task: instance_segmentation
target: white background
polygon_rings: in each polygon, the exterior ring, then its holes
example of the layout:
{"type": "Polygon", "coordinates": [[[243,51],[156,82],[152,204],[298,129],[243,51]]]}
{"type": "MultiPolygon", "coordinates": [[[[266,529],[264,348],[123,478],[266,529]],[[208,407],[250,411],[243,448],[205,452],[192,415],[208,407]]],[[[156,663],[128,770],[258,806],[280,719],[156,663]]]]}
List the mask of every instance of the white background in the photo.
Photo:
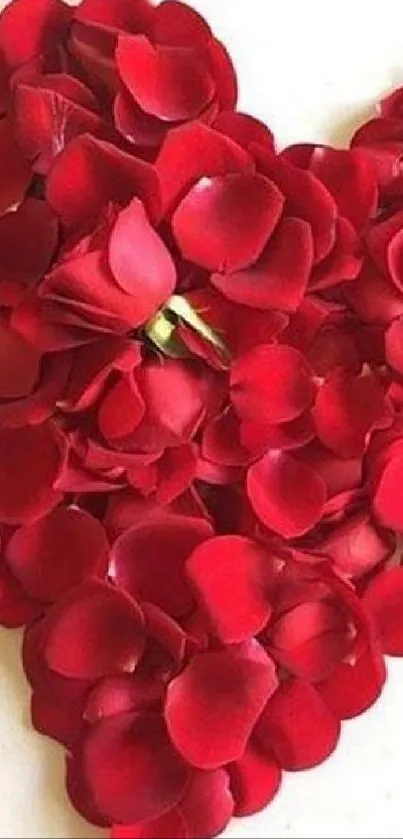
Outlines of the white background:
{"type": "MultiPolygon", "coordinates": [[[[335,3],[317,0],[195,0],[192,4],[205,15],[232,52],[240,78],[242,108],[267,121],[282,144],[303,140],[327,141],[338,145],[344,143],[354,127],[369,115],[377,97],[403,80],[403,5],[400,0],[339,0],[335,3]]],[[[400,839],[403,835],[402,768],[403,737],[403,660],[389,663],[390,678],[381,702],[363,717],[344,726],[341,744],[333,757],[322,767],[286,778],[281,792],[271,807],[255,818],[233,822],[227,839],[246,839],[270,837],[301,839],[344,837],[375,839],[400,839]]],[[[48,839],[87,839],[104,835],[78,819],[68,805],[64,794],[62,749],[30,730],[28,718],[28,696],[19,661],[20,634],[0,630],[0,836],[6,839],[48,839]]]]}

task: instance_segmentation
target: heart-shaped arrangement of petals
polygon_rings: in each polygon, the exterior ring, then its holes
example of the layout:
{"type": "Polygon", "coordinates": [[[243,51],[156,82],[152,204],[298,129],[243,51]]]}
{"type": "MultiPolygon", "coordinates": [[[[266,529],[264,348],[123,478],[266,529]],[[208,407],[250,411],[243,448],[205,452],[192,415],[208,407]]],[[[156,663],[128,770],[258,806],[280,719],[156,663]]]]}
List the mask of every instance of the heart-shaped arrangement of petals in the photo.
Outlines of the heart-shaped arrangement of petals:
{"type": "Polygon", "coordinates": [[[279,788],[282,772],[310,768],[327,758],[337,745],[342,721],[364,712],[378,697],[385,681],[384,654],[403,655],[403,573],[397,544],[403,521],[403,90],[383,100],[376,117],[357,132],[348,151],[302,144],[278,152],[268,127],[236,109],[237,85],[230,57],[201,16],[177,0],[84,0],[74,9],[57,0],[13,0],[0,15],[0,308],[0,620],[7,627],[25,626],[23,664],[32,688],[32,725],[66,747],[68,793],[76,809],[94,824],[111,828],[114,839],[214,837],[232,817],[252,814],[270,802],[279,788]]]}

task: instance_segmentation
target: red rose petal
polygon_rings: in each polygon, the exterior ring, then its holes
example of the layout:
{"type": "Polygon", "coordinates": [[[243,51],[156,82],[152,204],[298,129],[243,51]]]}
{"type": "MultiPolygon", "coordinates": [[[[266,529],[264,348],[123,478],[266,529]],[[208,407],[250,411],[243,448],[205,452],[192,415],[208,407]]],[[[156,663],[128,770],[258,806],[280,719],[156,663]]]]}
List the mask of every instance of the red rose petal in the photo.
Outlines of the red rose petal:
{"type": "Polygon", "coordinates": [[[234,811],[234,801],[230,791],[228,772],[219,769],[214,771],[193,771],[183,797],[179,804],[179,810],[185,821],[189,837],[196,839],[200,837],[216,837],[224,831],[234,811]]]}
{"type": "Polygon", "coordinates": [[[98,827],[105,828],[110,825],[110,821],[99,812],[94,802],[93,797],[84,776],[80,757],[76,754],[71,755],[67,752],[66,763],[66,791],[71,803],[76,811],[88,822],[98,827]]]}
{"type": "Polygon", "coordinates": [[[62,496],[53,488],[62,466],[63,454],[54,427],[50,422],[42,425],[7,430],[3,428],[0,432],[0,517],[3,522],[13,524],[32,521],[51,510],[58,502],[62,496]]]}
{"type": "Polygon", "coordinates": [[[7,628],[18,628],[31,623],[41,612],[42,606],[28,596],[20,585],[13,576],[6,563],[1,558],[0,565],[0,624],[7,628]]]}
{"type": "Polygon", "coordinates": [[[320,440],[337,455],[346,458],[361,456],[367,441],[367,436],[373,428],[382,423],[382,419],[386,416],[387,408],[383,391],[374,377],[370,375],[353,376],[348,374],[330,373],[330,374],[318,392],[313,413],[317,434],[320,440]]]}
{"type": "Polygon", "coordinates": [[[68,589],[78,584],[87,578],[105,572],[107,563],[108,543],[101,522],[75,507],[59,507],[35,523],[21,528],[14,533],[6,547],[6,559],[13,573],[30,595],[38,600],[47,601],[55,600],[68,589]]]}
{"type": "Polygon", "coordinates": [[[0,321],[0,396],[4,399],[17,399],[28,395],[33,389],[39,376],[40,354],[31,346],[16,332],[0,321]]]}
{"type": "Polygon", "coordinates": [[[121,35],[118,40],[116,55],[117,67],[122,80],[134,99],[143,111],[164,120],[175,122],[194,119],[199,116],[212,99],[215,91],[214,81],[201,55],[189,48],[156,46],[143,36],[121,35]]]}
{"type": "Polygon", "coordinates": [[[287,312],[294,312],[303,300],[312,266],[313,258],[312,238],[309,225],[300,219],[284,218],[280,223],[258,261],[250,267],[236,273],[213,274],[211,280],[214,286],[230,300],[259,309],[276,309],[287,312]]]}
{"type": "Polygon", "coordinates": [[[101,24],[103,26],[125,31],[141,31],[149,25],[150,25],[153,19],[154,7],[148,0],[113,0],[113,4],[108,0],[83,0],[75,10],[75,19],[101,24]]]}
{"type": "Polygon", "coordinates": [[[195,10],[179,0],[164,0],[156,7],[153,22],[153,40],[158,44],[163,44],[167,46],[179,46],[187,48],[202,48],[211,40],[211,29],[203,18],[195,10]]]}
{"type": "Polygon", "coordinates": [[[272,530],[287,539],[294,538],[308,532],[320,520],[326,499],[326,486],[321,476],[309,466],[296,460],[290,454],[273,452],[265,457],[249,468],[247,479],[247,491],[249,499],[256,514],[263,523],[272,530]]]}
{"type": "Polygon", "coordinates": [[[194,122],[170,131],[163,145],[156,162],[156,168],[160,179],[163,201],[163,206],[165,211],[175,206],[188,188],[204,177],[210,178],[231,173],[250,173],[254,171],[253,159],[240,147],[228,138],[199,122],[194,122]]]}
{"type": "Polygon", "coordinates": [[[110,820],[125,823],[130,823],[158,817],[178,803],[186,786],[188,775],[186,765],[175,751],[169,740],[163,719],[157,715],[145,714],[123,714],[106,718],[91,729],[83,745],[83,761],[84,775],[98,809],[110,820]]]}
{"type": "Polygon", "coordinates": [[[403,375],[403,318],[398,318],[392,322],[385,336],[385,348],[387,361],[391,368],[401,376],[403,375]]]}
{"type": "Polygon", "coordinates": [[[308,171],[301,170],[258,145],[253,144],[253,153],[257,160],[259,167],[267,177],[275,183],[286,199],[286,211],[287,215],[301,218],[311,225],[314,243],[315,263],[325,258],[330,252],[335,242],[336,232],[337,207],[334,198],[318,178],[308,171]]]}
{"type": "Polygon", "coordinates": [[[403,624],[402,617],[403,595],[403,567],[389,568],[374,578],[371,582],[363,598],[363,604],[373,621],[384,653],[395,656],[403,656],[403,624]]]}
{"type": "Polygon", "coordinates": [[[133,432],[142,420],[145,410],[144,402],[136,384],[134,377],[130,374],[121,378],[106,395],[101,403],[98,418],[99,428],[104,437],[108,440],[121,439],[133,432]]]}
{"type": "Polygon", "coordinates": [[[186,574],[192,583],[201,606],[207,615],[213,630],[223,643],[228,644],[238,643],[253,637],[263,629],[269,618],[271,611],[269,599],[270,557],[263,546],[243,537],[229,535],[208,540],[198,547],[186,562],[186,574]]]}
{"type": "Polygon", "coordinates": [[[385,277],[381,273],[371,261],[367,260],[364,264],[362,271],[355,283],[349,283],[345,286],[344,295],[347,302],[358,316],[364,322],[380,324],[388,324],[397,317],[403,316],[403,297],[400,291],[385,277]]]}
{"type": "Polygon", "coordinates": [[[395,548],[395,537],[383,530],[376,528],[367,512],[363,511],[351,517],[346,521],[338,526],[325,540],[320,543],[320,550],[330,558],[332,562],[339,570],[343,576],[359,578],[368,573],[376,566],[384,562],[393,552],[395,548]]]}
{"type": "Polygon", "coordinates": [[[39,732],[55,740],[69,748],[73,745],[83,726],[82,713],[84,701],[83,697],[78,697],[62,703],[59,697],[49,691],[48,686],[35,688],[31,698],[31,719],[33,727],[39,732]]]}
{"type": "Polygon", "coordinates": [[[133,711],[147,710],[159,704],[163,697],[164,689],[162,682],[142,674],[138,671],[133,674],[124,674],[113,676],[108,676],[98,682],[89,693],[83,714],[84,718],[91,724],[98,722],[103,718],[133,711]]]}
{"type": "Polygon", "coordinates": [[[89,219],[96,219],[100,212],[109,201],[115,201],[123,204],[128,203],[135,195],[142,200],[153,219],[158,218],[160,200],[158,179],[154,168],[149,164],[130,155],[109,143],[101,141],[89,135],[82,135],[72,141],[58,157],[52,167],[47,182],[47,200],[66,226],[75,227],[88,224],[89,219]]]}
{"type": "Polygon", "coordinates": [[[178,516],[168,516],[133,528],[122,535],[112,547],[110,573],[117,584],[136,599],[153,603],[175,617],[184,615],[191,610],[193,601],[192,594],[184,575],[184,564],[187,558],[198,545],[212,536],[212,530],[207,521],[178,516]]]}
{"type": "Polygon", "coordinates": [[[119,214],[112,231],[109,243],[109,265],[116,280],[121,289],[137,299],[138,303],[138,322],[133,322],[133,328],[144,322],[173,294],[176,282],[176,271],[174,262],[167,248],[149,223],[145,210],[141,202],[135,198],[128,207],[119,214]]]}
{"type": "Polygon", "coordinates": [[[123,593],[104,583],[93,581],[81,585],[65,594],[48,612],[46,634],[44,645],[44,654],[47,665],[61,675],[74,679],[92,679],[118,672],[133,672],[142,654],[144,647],[144,635],[141,612],[138,606],[123,593]]]}
{"type": "Polygon", "coordinates": [[[165,715],[170,735],[176,747],[189,763],[201,769],[213,769],[241,758],[253,727],[269,697],[275,689],[277,682],[273,665],[270,659],[258,660],[248,657],[240,647],[239,651],[225,650],[221,652],[196,655],[182,674],[170,683],[168,690],[165,715]]]}
{"type": "Polygon", "coordinates": [[[322,147],[316,147],[310,160],[310,169],[327,188],[336,199],[340,214],[348,219],[359,229],[364,225],[375,212],[377,201],[377,189],[374,168],[366,157],[359,149],[345,150],[322,147]]]}
{"type": "Polygon", "coordinates": [[[58,229],[57,220],[45,202],[32,198],[27,198],[15,212],[8,213],[0,219],[0,251],[2,255],[2,263],[1,268],[2,278],[12,281],[30,284],[40,279],[48,268],[57,246],[58,236],[58,229]]]}
{"type": "Polygon", "coordinates": [[[260,422],[271,424],[280,424],[295,419],[312,405],[315,391],[312,372],[301,353],[296,349],[283,345],[268,344],[255,347],[235,361],[231,369],[231,400],[240,419],[255,421],[258,417],[260,422]]]}
{"type": "Polygon", "coordinates": [[[0,158],[2,166],[3,175],[0,190],[0,216],[12,210],[21,203],[31,180],[31,173],[29,165],[16,145],[13,128],[11,121],[7,116],[0,119],[0,158]]]}
{"type": "Polygon", "coordinates": [[[54,90],[46,85],[46,80],[42,79],[44,87],[37,87],[28,83],[19,83],[14,89],[13,102],[16,138],[25,156],[32,164],[33,170],[40,175],[46,175],[54,160],[63,150],[73,138],[86,133],[96,135],[102,133],[103,126],[99,115],[64,95],[62,91],[54,90]]]}
{"type": "Polygon", "coordinates": [[[257,260],[279,219],[283,204],[283,199],[279,191],[271,182],[259,175],[242,175],[238,174],[212,178],[204,177],[190,191],[180,204],[173,217],[173,228],[176,239],[184,257],[207,269],[220,272],[241,270],[257,260]]]}
{"type": "Polygon", "coordinates": [[[4,57],[10,71],[40,55],[52,44],[57,43],[66,33],[72,14],[72,10],[60,0],[27,0],[23,3],[18,0],[14,0],[1,12],[0,23],[0,50],[4,57]]]}
{"type": "Polygon", "coordinates": [[[258,143],[260,146],[267,147],[274,153],[274,139],[272,133],[263,122],[245,113],[230,111],[225,111],[220,113],[214,122],[213,126],[215,130],[219,131],[247,150],[252,143],[258,143]]]}
{"type": "Polygon", "coordinates": [[[236,106],[238,97],[238,84],[235,69],[227,50],[223,43],[217,39],[213,38],[208,42],[207,47],[209,66],[216,83],[216,98],[219,109],[223,111],[234,110],[236,106]]]}
{"type": "Polygon", "coordinates": [[[155,819],[150,820],[133,825],[116,825],[112,827],[111,835],[112,839],[190,839],[185,820],[178,807],[177,807],[155,819]]]}
{"type": "Polygon", "coordinates": [[[364,712],[377,700],[381,693],[386,679],[386,667],[382,656],[379,651],[369,649],[354,663],[342,662],[336,668],[330,677],[316,686],[326,704],[339,719],[350,719],[364,712]]]}
{"type": "Polygon", "coordinates": [[[250,816],[260,811],[272,801],[280,788],[282,772],[279,765],[275,758],[267,753],[260,753],[253,743],[249,745],[243,756],[236,762],[229,765],[228,770],[230,778],[230,786],[235,802],[235,808],[234,815],[238,817],[250,816]]]}
{"type": "Polygon", "coordinates": [[[317,690],[312,686],[296,679],[292,679],[282,684],[268,702],[256,730],[256,735],[262,747],[273,751],[282,768],[291,771],[296,771],[313,767],[321,763],[335,750],[340,734],[340,723],[326,706],[317,690]]]}
{"type": "Polygon", "coordinates": [[[403,514],[400,493],[397,489],[402,485],[403,475],[403,452],[398,451],[384,466],[375,490],[373,500],[373,510],[377,520],[383,526],[399,532],[403,529],[403,514]]]}

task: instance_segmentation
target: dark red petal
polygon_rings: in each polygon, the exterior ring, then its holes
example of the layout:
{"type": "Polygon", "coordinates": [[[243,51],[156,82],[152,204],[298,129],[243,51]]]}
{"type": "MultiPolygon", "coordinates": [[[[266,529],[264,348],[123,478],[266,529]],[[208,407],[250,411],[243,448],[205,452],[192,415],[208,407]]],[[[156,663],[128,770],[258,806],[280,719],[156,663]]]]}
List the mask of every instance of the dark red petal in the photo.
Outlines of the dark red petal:
{"type": "Polygon", "coordinates": [[[83,746],[83,761],[84,775],[98,809],[111,821],[130,823],[158,817],[179,802],[187,782],[188,772],[185,764],[171,746],[162,717],[150,714],[123,714],[106,718],[91,729],[83,746]]]}
{"type": "Polygon", "coordinates": [[[16,332],[11,329],[7,324],[0,321],[0,397],[4,399],[17,399],[28,395],[33,389],[39,376],[40,354],[31,346],[16,332]]]}
{"type": "Polygon", "coordinates": [[[116,127],[121,134],[132,143],[145,148],[153,149],[161,145],[169,129],[169,124],[151,115],[144,113],[134,100],[126,88],[122,85],[116,96],[114,103],[114,120],[116,127]]]}
{"type": "Polygon", "coordinates": [[[235,802],[235,808],[234,815],[238,817],[250,816],[260,811],[272,801],[279,789],[281,782],[282,771],[276,759],[268,753],[259,752],[255,744],[250,743],[242,757],[236,762],[229,765],[228,770],[230,778],[230,786],[235,802]]]}
{"type": "Polygon", "coordinates": [[[251,143],[257,143],[262,146],[274,151],[274,141],[273,134],[263,122],[245,113],[230,111],[224,111],[219,114],[213,124],[213,128],[227,136],[247,150],[249,149],[251,143]]]}
{"type": "Polygon", "coordinates": [[[381,693],[386,679],[386,667],[381,653],[370,648],[353,663],[344,662],[340,663],[328,679],[316,685],[326,704],[339,719],[350,719],[364,712],[377,700],[381,693]]]}
{"type": "Polygon", "coordinates": [[[65,594],[48,612],[44,652],[47,665],[58,673],[69,678],[80,679],[94,679],[102,676],[120,672],[133,672],[142,654],[144,647],[144,633],[142,623],[142,615],[138,606],[123,593],[104,583],[94,581],[87,582],[65,594]]]}
{"type": "Polygon", "coordinates": [[[229,785],[229,779],[227,771],[218,769],[214,771],[193,771],[183,797],[179,805],[179,809],[185,821],[189,837],[193,839],[199,839],[199,837],[216,837],[223,832],[232,816],[234,811],[234,802],[229,785]]]}
{"type": "Polygon", "coordinates": [[[278,222],[283,205],[283,199],[278,189],[264,177],[257,175],[227,175],[213,178],[204,177],[190,191],[180,204],[173,217],[173,229],[178,244],[184,257],[197,264],[212,271],[229,272],[245,268],[259,258],[266,243],[278,222]]]}
{"type": "Polygon", "coordinates": [[[99,827],[105,828],[109,826],[110,822],[104,815],[99,812],[94,802],[93,797],[84,776],[82,766],[81,755],[68,753],[66,759],[66,791],[69,799],[75,810],[88,822],[99,827]]]}
{"type": "Polygon", "coordinates": [[[309,283],[309,290],[314,291],[325,290],[341,283],[353,280],[357,277],[361,268],[363,259],[358,235],[351,223],[343,218],[339,218],[336,225],[337,235],[335,244],[327,257],[314,267],[309,283]]]}
{"type": "Polygon", "coordinates": [[[190,48],[156,46],[143,36],[121,35],[118,40],[116,55],[117,66],[121,79],[141,109],[146,113],[164,120],[175,122],[194,119],[199,116],[213,98],[215,86],[207,64],[200,54],[190,48]]]}
{"type": "Polygon", "coordinates": [[[191,581],[196,592],[200,605],[207,615],[214,633],[226,644],[238,643],[257,635],[264,627],[271,613],[269,597],[270,558],[264,547],[244,537],[227,535],[208,540],[198,547],[188,559],[186,565],[186,574],[191,581]]]}
{"type": "Polygon", "coordinates": [[[229,173],[250,173],[254,171],[254,163],[252,157],[233,141],[199,122],[194,122],[170,131],[163,145],[156,162],[157,171],[160,179],[163,201],[164,211],[175,207],[188,188],[204,177],[210,178],[225,175],[229,173]]]}
{"type": "Polygon", "coordinates": [[[69,748],[73,745],[80,733],[83,725],[82,712],[84,701],[82,697],[61,702],[59,697],[49,691],[48,686],[35,688],[31,698],[31,718],[33,727],[39,732],[59,742],[69,748]]]}
{"type": "Polygon", "coordinates": [[[363,602],[365,608],[372,618],[375,627],[384,653],[396,656],[403,656],[403,621],[402,617],[403,605],[403,566],[386,570],[373,579],[364,595],[363,602]]]}
{"type": "Polygon", "coordinates": [[[0,216],[14,209],[23,200],[31,179],[31,171],[28,163],[19,150],[16,144],[13,128],[10,118],[6,117],[0,119],[0,157],[3,174],[0,187],[0,216]]]}
{"type": "Polygon", "coordinates": [[[45,514],[57,504],[62,496],[53,488],[62,466],[63,454],[54,426],[49,422],[42,425],[7,430],[3,428],[0,432],[0,519],[4,522],[11,524],[31,521],[45,514]]]}
{"type": "Polygon", "coordinates": [[[38,600],[47,601],[55,600],[68,589],[73,587],[92,575],[101,575],[106,572],[108,544],[102,524],[95,518],[75,507],[59,507],[46,516],[33,524],[21,528],[14,533],[6,547],[6,559],[13,573],[30,595],[38,600]]]}
{"type": "Polygon", "coordinates": [[[112,827],[111,839],[190,839],[186,823],[178,806],[157,818],[141,822],[134,825],[116,825],[112,827]]]}
{"type": "Polygon", "coordinates": [[[272,452],[249,468],[247,479],[247,491],[249,499],[256,514],[263,523],[272,530],[287,539],[300,536],[309,531],[321,518],[326,499],[326,485],[320,474],[306,464],[299,462],[287,453],[272,452]],[[300,491],[304,486],[304,492],[300,491]]]}
{"type": "Polygon", "coordinates": [[[268,424],[280,424],[298,418],[312,403],[315,392],[312,372],[303,356],[298,350],[285,345],[265,344],[254,348],[234,362],[231,369],[231,400],[240,419],[264,422],[268,424]]]}
{"type": "Polygon", "coordinates": [[[366,260],[361,273],[355,282],[346,284],[344,294],[346,301],[363,322],[381,324],[388,324],[394,319],[403,315],[403,295],[390,280],[383,276],[371,260],[366,260]]]}
{"type": "Polygon", "coordinates": [[[88,224],[89,219],[95,219],[109,201],[115,201],[125,205],[136,196],[142,200],[152,219],[158,218],[160,213],[160,196],[158,179],[154,167],[108,143],[87,135],[82,135],[72,141],[58,157],[52,167],[47,182],[47,197],[50,204],[66,226],[72,227],[88,224]]]}
{"type": "Polygon", "coordinates": [[[242,648],[196,655],[183,673],[170,683],[165,710],[165,715],[170,735],[176,747],[189,763],[201,769],[214,769],[241,758],[253,728],[267,700],[276,688],[277,681],[274,667],[270,659],[252,659],[242,648]]]}
{"type": "Polygon", "coordinates": [[[17,628],[31,623],[41,612],[42,606],[28,596],[20,585],[13,576],[6,563],[1,558],[0,565],[0,624],[7,628],[17,628]]]}
{"type": "Polygon", "coordinates": [[[151,676],[144,675],[139,672],[132,674],[124,674],[113,676],[108,676],[96,683],[88,696],[83,714],[86,721],[93,724],[106,717],[117,715],[131,711],[146,710],[159,704],[164,695],[164,684],[151,676]]]}
{"type": "Polygon", "coordinates": [[[212,536],[212,530],[207,521],[178,516],[171,516],[132,528],[122,535],[112,547],[110,573],[117,584],[136,599],[150,602],[159,606],[169,614],[176,617],[187,614],[191,609],[193,601],[192,594],[184,574],[184,563],[193,550],[201,543],[212,536]],[[150,568],[154,569],[150,575],[150,568]]]}
{"type": "Polygon", "coordinates": [[[391,368],[401,376],[403,375],[403,318],[398,318],[392,322],[385,335],[385,348],[387,361],[391,368]]]}
{"type": "Polygon", "coordinates": [[[48,268],[56,248],[58,239],[58,229],[57,220],[45,202],[32,198],[27,198],[17,211],[8,213],[0,219],[0,251],[2,255],[1,273],[2,279],[30,284],[40,279],[48,268]]]}
{"type": "Polygon", "coordinates": [[[344,458],[359,457],[364,450],[367,440],[367,436],[387,415],[387,407],[383,390],[374,377],[366,374],[357,376],[337,373],[331,373],[318,392],[313,413],[317,434],[320,440],[337,455],[344,458]]]}
{"type": "Polygon", "coordinates": [[[0,23],[0,50],[4,57],[9,70],[13,70],[40,55],[49,48],[49,44],[54,44],[59,42],[66,32],[72,15],[72,10],[60,0],[26,0],[22,3],[18,0],[14,0],[1,12],[0,23]]]}
{"type": "Polygon", "coordinates": [[[326,706],[317,690],[312,686],[296,679],[283,682],[267,704],[256,730],[256,735],[262,747],[273,751],[282,768],[293,771],[311,768],[323,762],[335,749],[340,735],[340,723],[326,706]]]}
{"type": "Polygon", "coordinates": [[[176,271],[174,262],[168,250],[149,222],[143,204],[136,199],[119,214],[112,231],[109,243],[109,265],[119,287],[138,301],[138,322],[132,323],[134,328],[149,319],[174,291],[176,282],[176,271]]]}
{"type": "Polygon", "coordinates": [[[258,261],[250,267],[235,273],[213,274],[211,278],[213,285],[230,300],[259,309],[276,309],[287,312],[294,312],[303,300],[312,266],[313,258],[312,238],[309,225],[300,219],[284,218],[278,226],[258,261]]]}

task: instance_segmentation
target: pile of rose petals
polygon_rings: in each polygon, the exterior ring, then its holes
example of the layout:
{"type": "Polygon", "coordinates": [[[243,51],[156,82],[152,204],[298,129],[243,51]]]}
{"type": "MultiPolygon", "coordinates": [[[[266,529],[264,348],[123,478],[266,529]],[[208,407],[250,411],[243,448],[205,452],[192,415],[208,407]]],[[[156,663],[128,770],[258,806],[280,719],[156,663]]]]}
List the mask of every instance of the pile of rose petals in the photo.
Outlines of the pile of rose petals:
{"type": "Polygon", "coordinates": [[[284,772],[311,768],[328,757],[338,742],[342,721],[365,711],[379,696],[385,680],[384,654],[403,655],[403,570],[399,545],[403,514],[403,89],[381,103],[376,116],[357,132],[348,151],[302,143],[279,152],[266,125],[236,110],[237,82],[228,53],[198,14],[177,0],[84,0],[74,9],[57,0],[12,0],[0,16],[0,595],[0,620],[6,627],[24,627],[23,661],[32,690],[31,719],[37,730],[61,742],[66,749],[68,793],[76,809],[95,825],[111,827],[113,839],[192,839],[220,834],[232,816],[251,815],[272,801],[284,772]]]}

